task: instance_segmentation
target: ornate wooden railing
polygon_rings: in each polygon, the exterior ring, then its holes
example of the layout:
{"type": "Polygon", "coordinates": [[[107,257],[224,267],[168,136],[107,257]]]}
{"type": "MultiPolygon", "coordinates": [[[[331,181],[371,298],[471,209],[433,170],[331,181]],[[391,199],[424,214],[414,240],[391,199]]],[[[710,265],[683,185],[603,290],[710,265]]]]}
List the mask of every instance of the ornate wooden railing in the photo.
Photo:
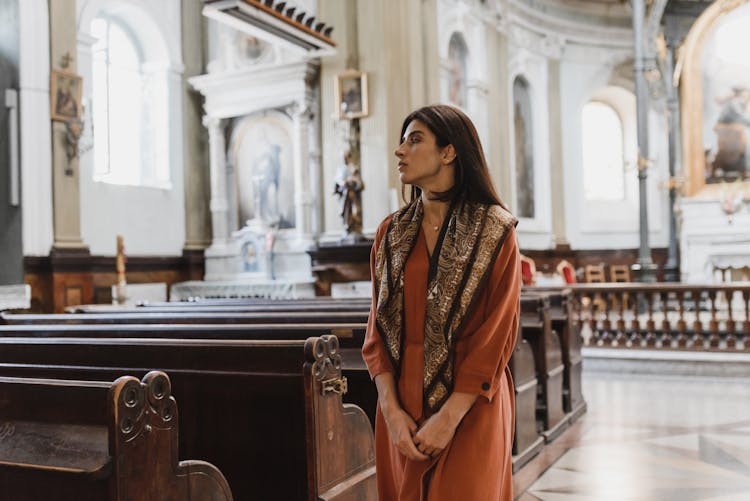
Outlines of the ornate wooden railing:
{"type": "MultiPolygon", "coordinates": [[[[750,351],[750,282],[736,282],[718,285],[662,283],[652,284],[633,283],[629,284],[578,284],[569,286],[573,303],[573,315],[587,346],[724,351],[750,351]]],[[[550,291],[555,288],[530,288],[531,290],[550,291]]]]}

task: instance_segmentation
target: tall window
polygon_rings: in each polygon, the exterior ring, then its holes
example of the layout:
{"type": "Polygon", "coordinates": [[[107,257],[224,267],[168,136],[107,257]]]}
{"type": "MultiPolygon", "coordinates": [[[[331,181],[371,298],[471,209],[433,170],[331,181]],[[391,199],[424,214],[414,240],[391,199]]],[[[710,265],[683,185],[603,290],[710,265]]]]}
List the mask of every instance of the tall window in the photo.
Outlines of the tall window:
{"type": "Polygon", "coordinates": [[[513,88],[514,151],[515,155],[516,212],[520,217],[535,218],[534,178],[533,135],[530,92],[528,83],[524,78],[519,76],[514,80],[513,88]]]}
{"type": "Polygon", "coordinates": [[[448,97],[450,102],[460,107],[465,107],[467,103],[467,87],[466,83],[467,77],[467,66],[468,50],[463,36],[459,33],[453,33],[449,41],[448,57],[450,66],[449,91],[448,97]]]}
{"type": "Polygon", "coordinates": [[[613,107],[601,102],[593,101],[584,105],[582,113],[582,138],[584,195],[587,200],[599,200],[606,201],[623,200],[625,196],[624,161],[624,145],[623,126],[619,115],[613,107]]]}
{"type": "Polygon", "coordinates": [[[94,19],[90,29],[97,42],[93,45],[92,108],[94,131],[94,174],[96,179],[114,184],[167,187],[169,182],[168,141],[168,98],[166,65],[149,58],[148,49],[140,41],[137,30],[116,17],[102,16],[94,19]]]}

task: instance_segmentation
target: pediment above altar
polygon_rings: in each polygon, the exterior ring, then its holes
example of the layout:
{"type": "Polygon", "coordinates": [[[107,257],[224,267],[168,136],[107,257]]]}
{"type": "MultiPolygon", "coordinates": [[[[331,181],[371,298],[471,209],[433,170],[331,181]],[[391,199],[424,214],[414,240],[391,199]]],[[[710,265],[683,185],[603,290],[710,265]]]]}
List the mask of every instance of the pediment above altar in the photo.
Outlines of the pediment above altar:
{"type": "Polygon", "coordinates": [[[262,109],[285,107],[294,102],[303,103],[309,90],[309,83],[317,74],[320,65],[314,61],[297,61],[291,63],[262,65],[221,73],[201,75],[189,79],[189,83],[205,97],[204,108],[207,116],[218,118],[226,118],[240,116],[262,109]]]}

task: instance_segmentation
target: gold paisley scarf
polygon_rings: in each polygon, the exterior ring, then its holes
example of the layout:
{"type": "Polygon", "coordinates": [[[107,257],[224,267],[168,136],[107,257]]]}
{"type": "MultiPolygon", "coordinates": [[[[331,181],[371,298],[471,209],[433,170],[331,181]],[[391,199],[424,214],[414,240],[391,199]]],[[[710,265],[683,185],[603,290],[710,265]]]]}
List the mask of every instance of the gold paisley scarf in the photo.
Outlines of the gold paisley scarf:
{"type": "MultiPolygon", "coordinates": [[[[455,339],[472,310],[509,230],[518,221],[500,206],[463,201],[452,205],[437,242],[431,262],[428,283],[425,324],[423,398],[427,409],[434,414],[451,394],[454,379],[453,356],[455,339]]],[[[404,310],[404,270],[406,262],[415,244],[423,216],[423,205],[420,197],[394,214],[384,237],[376,250],[375,262],[376,308],[376,324],[398,377],[403,346],[404,310]]]]}

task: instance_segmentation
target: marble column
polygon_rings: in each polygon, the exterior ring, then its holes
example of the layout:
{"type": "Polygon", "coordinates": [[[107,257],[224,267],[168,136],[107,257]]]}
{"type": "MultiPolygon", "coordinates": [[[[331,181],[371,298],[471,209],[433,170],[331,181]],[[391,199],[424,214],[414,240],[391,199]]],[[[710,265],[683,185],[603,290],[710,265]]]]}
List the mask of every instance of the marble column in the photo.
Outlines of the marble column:
{"type": "Polygon", "coordinates": [[[182,79],[183,136],[185,211],[185,250],[201,250],[211,243],[211,214],[209,209],[210,191],[210,179],[209,172],[205,167],[208,161],[206,132],[201,123],[202,105],[201,96],[193,90],[186,79],[202,74],[204,67],[203,48],[208,39],[204,33],[204,20],[201,13],[203,5],[202,0],[182,0],[182,55],[185,68],[182,79]]]}
{"type": "Polygon", "coordinates": [[[566,236],[565,211],[564,172],[563,173],[562,129],[563,125],[562,121],[560,81],[560,61],[556,59],[548,59],[548,105],[550,138],[549,142],[551,191],[552,215],[552,229],[555,246],[569,246],[566,236]]]}
{"type": "Polygon", "coordinates": [[[210,207],[213,232],[212,247],[225,247],[229,237],[227,183],[226,168],[225,125],[221,119],[210,117],[205,117],[203,122],[208,130],[209,137],[211,194],[210,207]]]}
{"type": "Polygon", "coordinates": [[[653,282],[656,278],[655,274],[656,268],[652,260],[649,238],[648,204],[647,195],[647,173],[651,162],[649,158],[649,139],[648,116],[649,105],[648,98],[648,88],[645,75],[648,70],[644,53],[644,0],[631,0],[632,7],[634,44],[634,64],[636,99],[637,127],[639,196],[640,208],[640,244],[638,261],[633,267],[639,282],[653,282]]]}
{"type": "Polygon", "coordinates": [[[295,197],[295,227],[300,238],[309,238],[312,231],[312,222],[313,198],[311,191],[309,164],[309,146],[311,125],[314,114],[305,102],[297,102],[290,109],[293,119],[293,139],[294,149],[293,153],[294,165],[295,197]]]}

